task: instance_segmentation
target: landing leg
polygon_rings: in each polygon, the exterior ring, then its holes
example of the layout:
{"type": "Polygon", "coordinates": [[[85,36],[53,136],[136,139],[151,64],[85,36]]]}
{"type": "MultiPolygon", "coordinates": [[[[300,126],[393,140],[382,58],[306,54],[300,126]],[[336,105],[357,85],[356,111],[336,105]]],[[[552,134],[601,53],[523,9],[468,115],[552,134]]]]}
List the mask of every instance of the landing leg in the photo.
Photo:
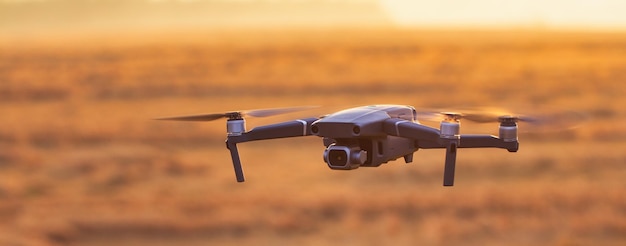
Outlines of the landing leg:
{"type": "Polygon", "coordinates": [[[457,143],[452,141],[451,141],[447,143],[446,153],[446,157],[444,171],[444,181],[443,185],[446,186],[453,186],[454,184],[455,166],[457,147],[457,143]]]}
{"type": "Polygon", "coordinates": [[[244,182],[245,180],[239,156],[238,151],[236,144],[232,144],[227,141],[226,143],[227,147],[230,151],[234,169],[237,181],[238,182],[244,182]]]}

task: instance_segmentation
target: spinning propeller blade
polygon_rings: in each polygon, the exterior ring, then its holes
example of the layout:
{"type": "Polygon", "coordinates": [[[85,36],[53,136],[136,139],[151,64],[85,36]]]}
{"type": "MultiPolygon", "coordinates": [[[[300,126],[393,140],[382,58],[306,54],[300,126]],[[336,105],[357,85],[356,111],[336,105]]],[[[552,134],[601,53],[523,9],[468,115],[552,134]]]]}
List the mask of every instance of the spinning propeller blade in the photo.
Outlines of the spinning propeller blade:
{"type": "Polygon", "coordinates": [[[303,106],[299,107],[295,107],[279,108],[263,109],[244,111],[241,113],[246,116],[259,117],[265,117],[294,112],[307,110],[310,109],[318,107],[316,106],[303,106]]]}
{"type": "Polygon", "coordinates": [[[479,123],[491,123],[500,122],[504,119],[513,119],[517,122],[521,122],[526,123],[533,128],[567,129],[575,128],[588,120],[587,115],[580,112],[572,111],[563,111],[531,116],[512,113],[501,109],[493,108],[472,108],[474,109],[456,110],[433,110],[417,111],[418,120],[431,121],[441,121],[446,119],[447,115],[455,114],[461,119],[479,123]]]}
{"type": "Polygon", "coordinates": [[[205,114],[192,115],[161,118],[157,118],[156,120],[163,120],[186,121],[210,121],[217,120],[223,118],[227,118],[234,119],[241,118],[245,116],[258,117],[267,117],[282,114],[305,110],[315,108],[315,106],[304,106],[302,107],[273,108],[269,109],[248,110],[240,111],[235,111],[223,113],[205,114]]]}
{"type": "Polygon", "coordinates": [[[202,114],[196,115],[180,116],[174,117],[158,118],[154,120],[164,120],[185,121],[210,121],[220,119],[228,116],[225,112],[224,114],[202,114]]]}

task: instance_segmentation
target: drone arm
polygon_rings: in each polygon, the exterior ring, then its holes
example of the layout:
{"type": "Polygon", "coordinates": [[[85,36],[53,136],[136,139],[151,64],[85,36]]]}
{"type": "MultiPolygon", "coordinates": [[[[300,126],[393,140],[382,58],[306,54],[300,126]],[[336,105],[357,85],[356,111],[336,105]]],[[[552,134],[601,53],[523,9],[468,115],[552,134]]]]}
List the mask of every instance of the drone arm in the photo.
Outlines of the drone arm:
{"type": "Polygon", "coordinates": [[[506,149],[510,152],[516,152],[520,144],[516,141],[504,141],[497,137],[490,135],[460,135],[458,145],[451,141],[419,141],[418,144],[419,148],[446,148],[446,158],[444,172],[444,186],[452,186],[454,182],[454,174],[456,154],[457,148],[499,148],[506,149]]]}
{"type": "Polygon", "coordinates": [[[227,141],[237,143],[261,140],[284,138],[293,137],[306,136],[311,135],[310,127],[313,122],[317,120],[317,118],[306,118],[308,119],[295,120],[286,122],[263,126],[257,127],[247,132],[243,133],[239,135],[233,135],[229,136],[227,141]]]}
{"type": "MultiPolygon", "coordinates": [[[[510,152],[516,152],[519,147],[519,142],[513,141],[508,142],[501,139],[495,136],[489,135],[460,135],[460,142],[457,148],[497,148],[506,149],[510,152]]],[[[419,148],[429,149],[438,148],[446,148],[446,145],[440,142],[436,141],[420,141],[418,145],[419,148]]]]}
{"type": "Polygon", "coordinates": [[[408,138],[415,140],[418,147],[422,147],[423,143],[426,147],[437,148],[446,148],[446,153],[444,171],[444,186],[452,186],[454,182],[454,177],[455,167],[457,148],[459,144],[459,139],[454,139],[442,138],[439,130],[434,128],[404,120],[396,119],[390,119],[385,121],[384,126],[386,133],[391,135],[408,138]]]}
{"type": "Polygon", "coordinates": [[[305,119],[297,120],[257,127],[240,135],[229,135],[226,141],[226,146],[230,151],[236,176],[238,182],[243,182],[245,181],[237,147],[238,143],[261,140],[295,137],[311,135],[310,127],[313,122],[317,120],[317,118],[309,118],[305,119]]]}
{"type": "Polygon", "coordinates": [[[446,149],[446,155],[444,173],[444,186],[452,186],[454,182],[455,163],[457,152],[457,148],[499,148],[506,149],[510,152],[517,152],[519,145],[518,141],[505,141],[497,137],[490,135],[460,135],[459,139],[452,139],[442,138],[439,130],[430,127],[404,120],[398,119],[389,119],[384,122],[384,131],[390,135],[414,139],[418,148],[423,148],[427,149],[436,148],[442,148],[446,149]]]}
{"type": "Polygon", "coordinates": [[[394,118],[385,120],[383,124],[384,130],[389,135],[402,137],[412,139],[419,141],[421,140],[438,142],[440,135],[440,131],[437,129],[405,120],[394,118]]]}
{"type": "Polygon", "coordinates": [[[510,152],[516,152],[519,147],[519,141],[505,141],[495,136],[489,135],[461,135],[459,148],[499,148],[506,149],[510,152]]]}

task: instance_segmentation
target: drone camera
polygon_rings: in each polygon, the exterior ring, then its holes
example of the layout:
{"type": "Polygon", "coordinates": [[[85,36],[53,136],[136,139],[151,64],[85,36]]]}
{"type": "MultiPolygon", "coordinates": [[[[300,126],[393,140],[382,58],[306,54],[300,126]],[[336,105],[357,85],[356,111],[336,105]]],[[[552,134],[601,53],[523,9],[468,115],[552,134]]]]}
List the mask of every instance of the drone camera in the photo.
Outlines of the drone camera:
{"type": "Polygon", "coordinates": [[[357,147],[339,146],[332,144],[324,151],[324,160],[328,165],[331,169],[344,170],[356,169],[361,165],[367,160],[367,152],[357,147]]]}

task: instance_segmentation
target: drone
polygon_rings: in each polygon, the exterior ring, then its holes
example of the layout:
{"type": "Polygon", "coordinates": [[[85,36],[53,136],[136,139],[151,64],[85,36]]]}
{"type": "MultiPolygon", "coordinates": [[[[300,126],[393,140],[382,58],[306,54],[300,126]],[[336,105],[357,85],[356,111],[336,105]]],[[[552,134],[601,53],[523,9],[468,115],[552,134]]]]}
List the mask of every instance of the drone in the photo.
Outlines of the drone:
{"type": "Polygon", "coordinates": [[[396,160],[402,157],[406,163],[412,163],[414,152],[420,149],[446,149],[443,182],[444,186],[454,186],[457,150],[461,148],[497,148],[516,153],[519,149],[518,134],[518,122],[536,122],[537,118],[511,114],[495,115],[491,113],[473,112],[469,113],[422,111],[417,111],[413,106],[399,105],[372,105],[347,109],[319,117],[298,119],[269,125],[259,126],[247,131],[244,117],[265,117],[309,109],[309,107],[278,108],[230,112],[214,114],[205,114],[160,118],[156,120],[199,121],[211,121],[225,118],[227,132],[226,147],[230,151],[237,183],[245,181],[237,144],[253,141],[308,136],[322,137],[325,148],[322,157],[331,170],[352,170],[361,167],[377,167],[385,163],[396,160]],[[499,123],[499,135],[471,134],[460,134],[460,119],[483,123],[494,122],[499,123]],[[422,124],[419,120],[441,121],[439,129],[422,124]]]}

